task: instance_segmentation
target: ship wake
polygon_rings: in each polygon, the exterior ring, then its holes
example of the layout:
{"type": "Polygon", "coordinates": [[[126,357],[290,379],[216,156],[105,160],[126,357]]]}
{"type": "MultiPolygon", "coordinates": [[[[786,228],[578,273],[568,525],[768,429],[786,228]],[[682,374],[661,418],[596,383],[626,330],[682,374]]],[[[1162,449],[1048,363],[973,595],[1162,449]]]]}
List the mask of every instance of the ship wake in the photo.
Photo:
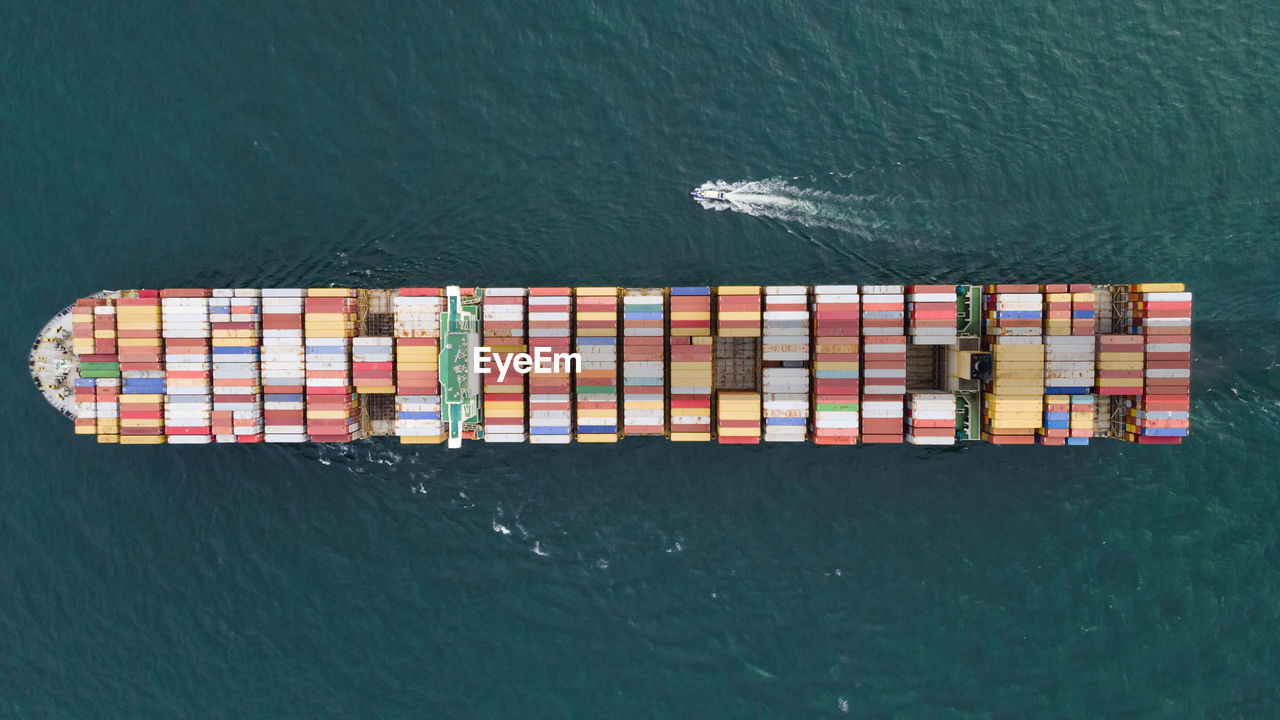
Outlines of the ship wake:
{"type": "Polygon", "coordinates": [[[767,217],[787,223],[796,223],[810,227],[824,227],[864,235],[884,224],[876,211],[877,197],[844,195],[821,190],[798,187],[781,178],[761,180],[729,182],[721,180],[705,182],[698,190],[718,190],[724,192],[723,199],[694,198],[705,209],[720,211],[728,210],[758,217],[767,217]]]}

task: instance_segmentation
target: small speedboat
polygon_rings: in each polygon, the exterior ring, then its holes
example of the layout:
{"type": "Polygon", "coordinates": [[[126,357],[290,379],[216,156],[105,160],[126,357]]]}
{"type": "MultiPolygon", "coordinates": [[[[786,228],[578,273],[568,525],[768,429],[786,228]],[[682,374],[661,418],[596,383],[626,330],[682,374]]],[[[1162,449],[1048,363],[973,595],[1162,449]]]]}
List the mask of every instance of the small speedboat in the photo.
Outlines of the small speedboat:
{"type": "Polygon", "coordinates": [[[696,188],[689,193],[693,197],[701,199],[728,201],[727,192],[723,190],[696,188]]]}

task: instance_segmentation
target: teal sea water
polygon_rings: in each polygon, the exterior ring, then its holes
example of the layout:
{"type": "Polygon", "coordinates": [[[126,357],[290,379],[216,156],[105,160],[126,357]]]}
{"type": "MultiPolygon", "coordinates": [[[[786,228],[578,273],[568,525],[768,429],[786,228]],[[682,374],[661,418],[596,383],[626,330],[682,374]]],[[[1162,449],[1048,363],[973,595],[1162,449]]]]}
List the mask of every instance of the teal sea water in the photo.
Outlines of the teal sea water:
{"type": "Polygon", "coordinates": [[[1268,2],[1126,3],[1077,0],[1049,3],[505,3],[0,3],[0,348],[0,717],[1274,717],[1280,714],[1280,133],[1280,10],[1268,2]],[[1193,436],[1183,447],[1147,449],[1106,441],[1085,449],[714,447],[631,439],[617,446],[410,448],[377,440],[341,447],[114,448],[81,438],[31,390],[22,361],[44,319],[81,294],[116,287],[442,284],[677,284],[944,281],[1121,281],[1182,279],[1195,291],[1193,436]],[[704,210],[686,193],[715,180],[785,186],[791,202],[757,213],[704,210]]]}

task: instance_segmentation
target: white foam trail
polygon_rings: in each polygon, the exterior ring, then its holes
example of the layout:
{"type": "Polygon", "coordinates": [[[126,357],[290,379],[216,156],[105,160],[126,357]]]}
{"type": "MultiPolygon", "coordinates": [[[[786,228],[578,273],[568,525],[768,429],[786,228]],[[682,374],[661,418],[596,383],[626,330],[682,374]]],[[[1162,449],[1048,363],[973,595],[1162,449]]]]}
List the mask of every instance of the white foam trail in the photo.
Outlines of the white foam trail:
{"type": "Polygon", "coordinates": [[[820,190],[799,188],[780,178],[763,180],[731,182],[721,180],[704,182],[698,189],[725,191],[725,200],[694,198],[706,209],[719,211],[730,210],[754,216],[771,218],[786,222],[793,222],[812,227],[826,227],[864,235],[884,224],[871,207],[877,198],[835,194],[820,190]]]}

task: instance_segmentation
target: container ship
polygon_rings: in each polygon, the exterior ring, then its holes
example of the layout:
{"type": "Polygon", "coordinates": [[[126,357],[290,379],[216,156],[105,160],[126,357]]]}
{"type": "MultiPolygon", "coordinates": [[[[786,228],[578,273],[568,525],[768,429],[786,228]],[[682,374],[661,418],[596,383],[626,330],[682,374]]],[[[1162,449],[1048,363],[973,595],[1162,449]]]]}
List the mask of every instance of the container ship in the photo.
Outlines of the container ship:
{"type": "Polygon", "coordinates": [[[961,441],[1076,446],[1104,437],[1142,444],[1178,444],[1188,435],[1191,295],[1181,283],[1132,284],[867,285],[668,287],[492,287],[193,289],[106,290],[78,300],[48,322],[32,346],[28,365],[35,386],[53,406],[99,443],[158,444],[345,442],[392,435],[402,443],[460,446],[465,442],[553,444],[617,442],[636,435],[682,442],[953,445],[961,441]]]}

